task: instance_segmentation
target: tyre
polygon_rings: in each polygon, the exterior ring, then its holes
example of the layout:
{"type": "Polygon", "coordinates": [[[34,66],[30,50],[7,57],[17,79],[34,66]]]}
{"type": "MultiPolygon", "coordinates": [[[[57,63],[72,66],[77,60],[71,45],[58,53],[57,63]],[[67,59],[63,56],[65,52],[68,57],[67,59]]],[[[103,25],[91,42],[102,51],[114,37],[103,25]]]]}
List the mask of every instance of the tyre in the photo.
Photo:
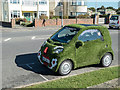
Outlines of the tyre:
{"type": "Polygon", "coordinates": [[[112,61],[112,55],[110,53],[106,53],[102,58],[101,60],[101,64],[103,67],[107,67],[111,65],[112,61]]]}
{"type": "Polygon", "coordinates": [[[68,75],[71,71],[72,70],[72,66],[73,66],[71,61],[70,60],[66,60],[62,62],[59,68],[58,73],[60,75],[65,76],[63,75],[68,75]]]}
{"type": "Polygon", "coordinates": [[[120,29],[120,27],[117,27],[117,29],[120,29]]]}
{"type": "Polygon", "coordinates": [[[109,29],[113,29],[113,27],[109,26],[109,29]]]}

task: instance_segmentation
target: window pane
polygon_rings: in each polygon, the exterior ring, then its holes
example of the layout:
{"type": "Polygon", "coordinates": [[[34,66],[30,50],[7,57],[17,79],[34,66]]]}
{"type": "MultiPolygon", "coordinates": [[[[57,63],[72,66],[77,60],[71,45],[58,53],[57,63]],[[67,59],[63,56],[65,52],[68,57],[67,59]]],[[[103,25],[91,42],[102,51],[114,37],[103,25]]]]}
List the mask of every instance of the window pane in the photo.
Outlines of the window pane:
{"type": "Polygon", "coordinates": [[[40,11],[39,13],[40,17],[42,15],[47,15],[47,11],[40,11]]]}
{"type": "Polygon", "coordinates": [[[39,1],[39,4],[47,4],[47,1],[39,1]]]}
{"type": "Polygon", "coordinates": [[[18,0],[18,4],[19,4],[19,0],[18,0]]]}
{"type": "Polygon", "coordinates": [[[91,29],[89,30],[83,31],[83,34],[82,32],[78,38],[78,40],[81,40],[85,42],[85,41],[89,41],[98,39],[102,37],[101,32],[99,30],[95,29],[91,29]]]}
{"type": "Polygon", "coordinates": [[[16,4],[17,2],[17,0],[13,0],[13,3],[16,4]]]}
{"type": "Polygon", "coordinates": [[[12,3],[12,0],[10,0],[10,3],[12,3]]]}

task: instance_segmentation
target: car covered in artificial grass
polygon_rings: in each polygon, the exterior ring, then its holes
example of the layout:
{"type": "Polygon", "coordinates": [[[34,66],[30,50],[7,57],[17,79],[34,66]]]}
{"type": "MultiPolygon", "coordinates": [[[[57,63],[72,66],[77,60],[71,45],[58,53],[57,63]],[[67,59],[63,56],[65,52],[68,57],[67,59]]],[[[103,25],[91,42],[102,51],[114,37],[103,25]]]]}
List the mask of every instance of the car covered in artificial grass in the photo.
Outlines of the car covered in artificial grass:
{"type": "Polygon", "coordinates": [[[62,28],[55,33],[48,39],[43,44],[41,47],[40,51],[38,53],[38,58],[41,64],[43,64],[55,72],[57,72],[61,75],[66,75],[70,73],[72,69],[73,69],[84,66],[95,64],[100,64],[105,67],[107,67],[112,63],[113,57],[114,56],[113,51],[111,47],[112,42],[111,39],[109,32],[107,28],[102,26],[85,24],[70,24],[72,25],[67,25],[62,28]]]}

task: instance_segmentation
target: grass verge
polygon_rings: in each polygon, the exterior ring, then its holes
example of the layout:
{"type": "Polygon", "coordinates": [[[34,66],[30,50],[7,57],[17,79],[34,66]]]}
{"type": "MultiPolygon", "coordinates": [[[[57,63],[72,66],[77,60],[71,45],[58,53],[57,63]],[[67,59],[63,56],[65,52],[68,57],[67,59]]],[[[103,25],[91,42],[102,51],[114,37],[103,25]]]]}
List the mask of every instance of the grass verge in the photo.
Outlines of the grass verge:
{"type": "Polygon", "coordinates": [[[118,67],[110,67],[102,69],[95,71],[90,72],[78,75],[65,78],[64,78],[57,80],[47,82],[36,85],[30,86],[25,88],[86,88],[90,86],[96,85],[110,80],[120,77],[120,74],[117,73],[120,72],[120,69],[117,68],[120,68],[120,66],[116,66],[118,67]]]}

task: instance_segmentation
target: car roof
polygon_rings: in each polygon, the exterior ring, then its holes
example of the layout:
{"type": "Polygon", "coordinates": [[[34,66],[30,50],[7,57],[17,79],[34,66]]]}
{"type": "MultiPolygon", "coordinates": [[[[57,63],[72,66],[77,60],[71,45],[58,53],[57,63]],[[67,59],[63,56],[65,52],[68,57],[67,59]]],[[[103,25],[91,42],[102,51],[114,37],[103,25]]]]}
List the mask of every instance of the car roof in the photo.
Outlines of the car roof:
{"type": "Polygon", "coordinates": [[[79,24],[77,25],[88,26],[99,26],[101,25],[89,24],[79,24]]]}
{"type": "Polygon", "coordinates": [[[81,28],[85,27],[94,26],[100,26],[102,25],[90,24],[69,24],[71,25],[67,25],[65,26],[76,27],[81,28]]]}

